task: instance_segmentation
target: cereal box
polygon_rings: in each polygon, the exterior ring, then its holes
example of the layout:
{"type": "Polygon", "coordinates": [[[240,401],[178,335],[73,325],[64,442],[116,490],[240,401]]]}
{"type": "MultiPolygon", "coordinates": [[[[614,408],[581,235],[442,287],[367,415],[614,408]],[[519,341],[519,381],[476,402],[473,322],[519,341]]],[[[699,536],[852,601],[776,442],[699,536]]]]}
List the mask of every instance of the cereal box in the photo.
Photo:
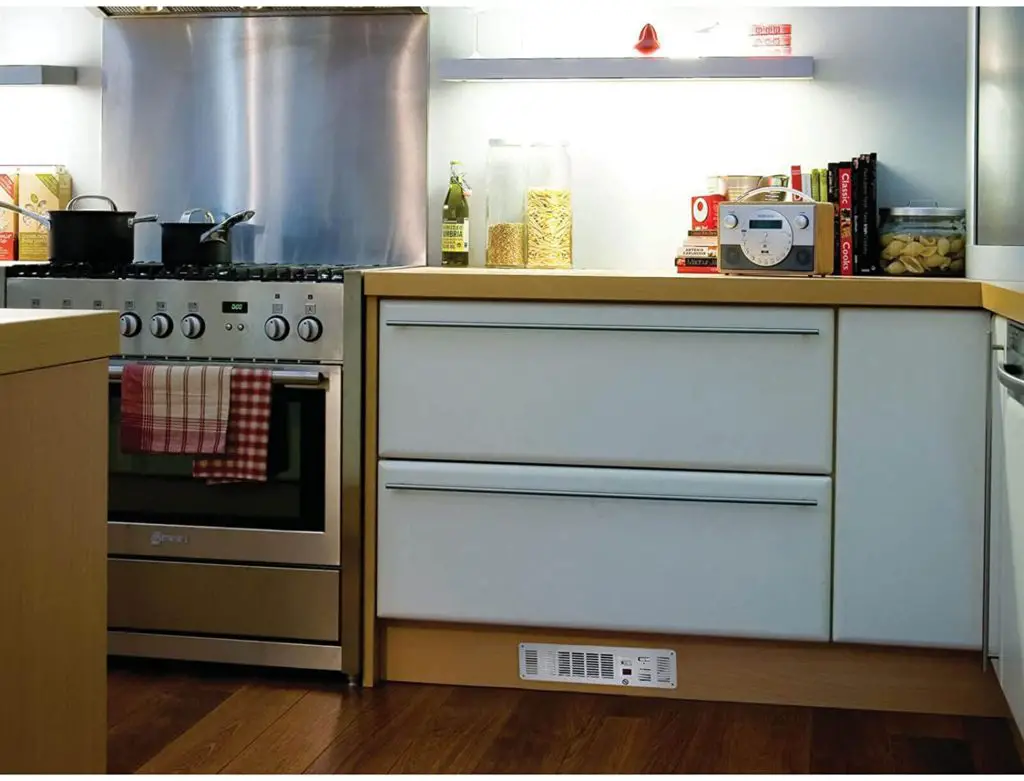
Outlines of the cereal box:
{"type": "MultiPolygon", "coordinates": [[[[71,196],[72,184],[71,176],[64,166],[21,166],[20,171],[18,193],[19,205],[28,210],[44,215],[49,211],[66,209],[71,196]]],[[[49,260],[49,247],[48,228],[31,218],[19,216],[18,223],[18,256],[20,260],[49,260]]]]}
{"type": "MultiPolygon", "coordinates": [[[[5,209],[0,209],[0,261],[10,261],[16,259],[16,247],[18,220],[19,215],[15,212],[5,209]]],[[[0,200],[14,204],[18,204],[18,188],[19,174],[17,169],[0,168],[0,200]]]]}

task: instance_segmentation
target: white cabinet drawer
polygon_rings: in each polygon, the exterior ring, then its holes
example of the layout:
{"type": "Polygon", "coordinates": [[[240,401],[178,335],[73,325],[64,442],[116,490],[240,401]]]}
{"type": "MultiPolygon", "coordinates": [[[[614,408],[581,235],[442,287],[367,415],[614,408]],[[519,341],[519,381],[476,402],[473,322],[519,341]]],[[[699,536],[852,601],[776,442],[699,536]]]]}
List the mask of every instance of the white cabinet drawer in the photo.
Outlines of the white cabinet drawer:
{"type": "Polygon", "coordinates": [[[554,467],[532,467],[434,462],[382,461],[379,466],[378,527],[378,613],[381,617],[497,624],[816,640],[828,640],[830,619],[831,478],[554,467]]]}
{"type": "Polygon", "coordinates": [[[590,305],[489,302],[385,301],[380,308],[379,453],[385,458],[828,474],[832,470],[833,310],[760,307],[590,305]]]}

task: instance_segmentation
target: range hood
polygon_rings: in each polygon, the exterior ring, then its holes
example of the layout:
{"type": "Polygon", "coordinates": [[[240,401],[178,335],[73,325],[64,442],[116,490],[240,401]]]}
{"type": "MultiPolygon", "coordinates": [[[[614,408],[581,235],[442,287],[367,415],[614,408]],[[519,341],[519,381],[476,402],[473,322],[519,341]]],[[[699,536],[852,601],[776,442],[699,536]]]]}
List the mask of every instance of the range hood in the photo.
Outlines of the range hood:
{"type": "Polygon", "coordinates": [[[397,14],[425,14],[423,7],[402,7],[380,6],[358,7],[316,6],[309,7],[291,6],[239,6],[235,7],[223,6],[197,7],[140,6],[136,7],[99,7],[100,12],[110,18],[143,17],[224,16],[233,16],[336,15],[397,14]]]}

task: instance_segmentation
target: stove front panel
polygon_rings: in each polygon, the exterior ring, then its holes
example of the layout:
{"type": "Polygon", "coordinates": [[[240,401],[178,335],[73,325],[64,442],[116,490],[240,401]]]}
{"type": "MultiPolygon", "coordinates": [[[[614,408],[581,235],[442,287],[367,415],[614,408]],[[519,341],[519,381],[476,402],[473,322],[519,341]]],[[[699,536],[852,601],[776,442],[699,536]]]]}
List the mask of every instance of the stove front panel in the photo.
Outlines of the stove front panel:
{"type": "Polygon", "coordinates": [[[6,281],[8,308],[114,310],[122,314],[121,355],[146,357],[299,361],[341,363],[343,358],[342,332],[344,291],[341,283],[294,283],[155,280],[95,280],[18,277],[6,281]]]}

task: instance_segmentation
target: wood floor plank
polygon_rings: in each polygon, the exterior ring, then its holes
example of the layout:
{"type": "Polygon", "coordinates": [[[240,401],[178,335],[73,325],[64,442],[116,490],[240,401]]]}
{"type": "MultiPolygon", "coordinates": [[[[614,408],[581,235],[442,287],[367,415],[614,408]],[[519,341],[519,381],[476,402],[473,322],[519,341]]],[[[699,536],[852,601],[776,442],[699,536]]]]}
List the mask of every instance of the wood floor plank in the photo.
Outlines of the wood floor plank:
{"type": "Polygon", "coordinates": [[[390,683],[373,689],[348,689],[334,676],[181,664],[134,667],[110,670],[108,749],[110,772],[349,773],[439,774],[444,773],[798,773],[1024,773],[1008,720],[831,710],[567,693],[390,683]]]}
{"type": "Polygon", "coordinates": [[[629,697],[610,697],[606,712],[609,718],[625,718],[640,719],[643,723],[642,732],[628,745],[623,747],[619,762],[631,772],[647,774],[670,774],[680,764],[697,730],[707,703],[700,703],[677,700],[651,700],[629,697]]]}
{"type": "Polygon", "coordinates": [[[456,687],[433,714],[428,716],[414,743],[410,744],[389,772],[396,774],[432,774],[471,773],[508,721],[523,695],[516,690],[456,687]]]}
{"type": "Polygon", "coordinates": [[[812,721],[812,711],[798,707],[761,705],[750,707],[730,703],[725,709],[724,757],[720,772],[735,774],[804,774],[810,771],[812,721]]]}
{"type": "Polygon", "coordinates": [[[879,713],[860,711],[846,711],[834,709],[815,709],[812,716],[811,761],[810,772],[816,774],[890,774],[895,772],[895,763],[885,722],[879,713]]]}
{"type": "Polygon", "coordinates": [[[591,737],[590,732],[596,728],[604,699],[599,695],[580,695],[569,698],[553,692],[525,691],[510,717],[472,772],[480,774],[507,773],[555,773],[566,759],[582,748],[591,737]]]}
{"type": "Polygon", "coordinates": [[[971,754],[970,746],[966,741],[946,738],[920,737],[898,735],[890,738],[896,773],[925,775],[946,774],[971,774],[975,772],[971,754]]]}
{"type": "Polygon", "coordinates": [[[363,692],[369,703],[309,767],[305,773],[387,773],[410,742],[416,737],[419,724],[433,709],[439,706],[450,693],[450,687],[427,687],[410,684],[388,684],[363,692]]]}
{"type": "Polygon", "coordinates": [[[142,766],[139,772],[161,774],[186,773],[218,773],[235,758],[306,694],[306,689],[277,685],[251,684],[241,688],[142,766]]]}
{"type": "Polygon", "coordinates": [[[302,773],[360,713],[366,706],[367,700],[354,691],[339,686],[337,690],[310,691],[235,758],[225,766],[222,772],[252,774],[291,774],[302,773]]]}
{"type": "Polygon", "coordinates": [[[615,716],[599,717],[596,727],[580,750],[566,757],[558,770],[558,774],[633,774],[639,772],[639,765],[634,750],[642,738],[645,728],[650,724],[650,720],[642,718],[615,716]]]}
{"type": "Polygon", "coordinates": [[[965,720],[960,717],[943,715],[902,713],[893,712],[884,714],[887,732],[892,736],[921,737],[961,740],[965,739],[965,720]]]}
{"type": "Polygon", "coordinates": [[[122,684],[113,707],[116,718],[108,723],[108,773],[132,773],[221,704],[237,690],[238,684],[222,681],[169,676],[158,678],[147,686],[141,680],[121,679],[122,684]]]}
{"type": "Polygon", "coordinates": [[[992,718],[964,719],[964,734],[971,747],[972,761],[976,772],[980,774],[1024,774],[1024,765],[1016,748],[1011,724],[1006,719],[992,718]]]}

